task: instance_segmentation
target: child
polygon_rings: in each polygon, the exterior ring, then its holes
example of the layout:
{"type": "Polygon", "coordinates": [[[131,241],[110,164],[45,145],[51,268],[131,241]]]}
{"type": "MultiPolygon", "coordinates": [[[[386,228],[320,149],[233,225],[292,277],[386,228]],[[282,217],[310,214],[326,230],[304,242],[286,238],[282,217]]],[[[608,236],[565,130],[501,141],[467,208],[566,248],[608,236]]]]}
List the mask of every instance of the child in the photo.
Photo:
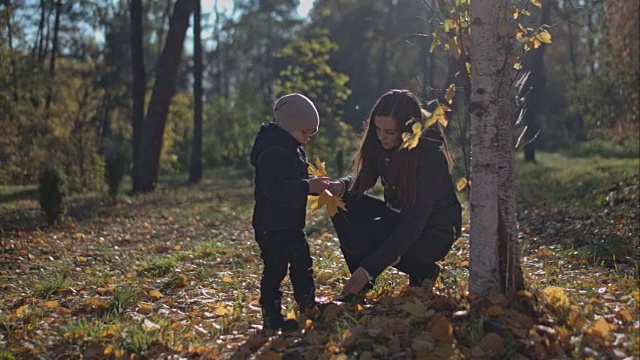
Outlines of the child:
{"type": "Polygon", "coordinates": [[[255,167],[254,188],[255,203],[252,223],[260,249],[264,267],[260,287],[261,294],[260,301],[263,319],[263,329],[282,330],[290,331],[298,328],[294,319],[285,319],[281,312],[281,297],[280,285],[289,270],[294,292],[294,297],[300,310],[313,309],[317,304],[315,300],[315,287],[312,275],[312,261],[304,229],[308,194],[319,194],[329,186],[329,178],[310,178],[308,172],[308,163],[303,147],[319,128],[319,115],[313,103],[306,97],[300,94],[294,93],[279,98],[273,107],[275,122],[262,125],[255,139],[250,158],[251,164],[255,167]]]}

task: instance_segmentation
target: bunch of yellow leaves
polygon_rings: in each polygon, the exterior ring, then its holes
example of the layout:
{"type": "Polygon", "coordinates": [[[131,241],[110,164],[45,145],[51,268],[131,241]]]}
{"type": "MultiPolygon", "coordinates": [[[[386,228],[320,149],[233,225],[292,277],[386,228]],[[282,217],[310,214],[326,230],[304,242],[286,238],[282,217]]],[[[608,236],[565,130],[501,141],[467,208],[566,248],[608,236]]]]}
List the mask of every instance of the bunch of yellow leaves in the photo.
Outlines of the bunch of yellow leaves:
{"type": "MultiPolygon", "coordinates": [[[[403,142],[400,146],[403,149],[407,149],[411,150],[417,146],[425,130],[436,123],[438,123],[444,127],[448,126],[448,120],[445,113],[452,110],[449,107],[443,104],[439,104],[435,111],[426,119],[426,123],[424,125],[417,121],[411,126],[411,133],[407,132],[401,134],[403,142]]],[[[455,87],[450,87],[446,96],[452,98],[455,93],[455,87]]]]}
{"type": "MultiPolygon", "coordinates": [[[[347,212],[344,201],[342,199],[333,195],[329,190],[325,190],[317,196],[310,195],[309,198],[313,203],[312,207],[312,211],[315,211],[324,206],[326,207],[330,216],[332,217],[337,214],[339,208],[347,212]]],[[[321,177],[329,177],[326,168],[325,163],[316,158],[316,165],[309,164],[309,172],[312,176],[321,177]]]]}

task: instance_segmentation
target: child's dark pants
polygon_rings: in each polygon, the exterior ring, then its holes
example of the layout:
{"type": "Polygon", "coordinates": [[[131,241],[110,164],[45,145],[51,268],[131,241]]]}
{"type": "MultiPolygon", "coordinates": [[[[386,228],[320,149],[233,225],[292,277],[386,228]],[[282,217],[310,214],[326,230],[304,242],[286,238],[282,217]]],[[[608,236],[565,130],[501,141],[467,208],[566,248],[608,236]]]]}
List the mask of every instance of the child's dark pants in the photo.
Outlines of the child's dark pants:
{"type": "Polygon", "coordinates": [[[262,231],[256,230],[256,239],[259,245],[264,266],[260,287],[261,294],[260,303],[266,312],[275,311],[280,315],[280,304],[282,296],[280,289],[281,283],[289,272],[294,291],[294,297],[300,308],[315,305],[315,287],[313,279],[312,260],[304,230],[262,231]]]}

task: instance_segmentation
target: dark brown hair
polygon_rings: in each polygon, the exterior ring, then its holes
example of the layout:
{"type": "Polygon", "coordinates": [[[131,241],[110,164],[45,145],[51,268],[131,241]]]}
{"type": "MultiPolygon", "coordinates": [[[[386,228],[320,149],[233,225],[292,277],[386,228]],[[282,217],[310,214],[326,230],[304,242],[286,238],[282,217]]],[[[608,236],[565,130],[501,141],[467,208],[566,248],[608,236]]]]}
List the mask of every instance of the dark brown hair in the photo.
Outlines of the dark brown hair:
{"type": "MultiPolygon", "coordinates": [[[[401,133],[411,132],[411,126],[417,121],[424,124],[426,119],[430,114],[422,108],[420,100],[408,90],[390,90],[378,99],[364,124],[362,140],[354,159],[354,178],[350,190],[357,193],[365,192],[374,186],[378,176],[383,175],[377,173],[378,161],[383,154],[384,150],[377,137],[374,122],[376,116],[392,116],[401,133]]],[[[387,170],[388,179],[397,187],[399,197],[403,204],[408,207],[415,201],[416,177],[416,170],[420,159],[424,154],[425,150],[424,141],[420,141],[419,145],[412,150],[402,149],[396,150],[391,156],[387,170]]],[[[443,150],[451,168],[450,158],[444,133],[440,127],[440,136],[442,136],[443,150]]]]}

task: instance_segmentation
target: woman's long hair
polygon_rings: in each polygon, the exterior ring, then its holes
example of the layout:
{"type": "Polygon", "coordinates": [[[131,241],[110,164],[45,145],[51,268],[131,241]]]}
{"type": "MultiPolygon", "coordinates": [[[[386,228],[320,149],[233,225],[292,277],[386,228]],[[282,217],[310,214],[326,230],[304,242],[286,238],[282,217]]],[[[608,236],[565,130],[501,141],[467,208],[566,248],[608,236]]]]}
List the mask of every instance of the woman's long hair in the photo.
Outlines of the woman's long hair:
{"type": "MultiPolygon", "coordinates": [[[[415,202],[416,186],[416,171],[420,158],[424,155],[426,148],[425,142],[426,138],[422,138],[417,147],[411,150],[403,149],[397,149],[391,156],[386,174],[377,174],[379,162],[385,151],[377,138],[374,121],[376,116],[391,116],[396,122],[397,126],[401,133],[412,131],[411,126],[417,121],[423,124],[430,115],[422,106],[418,98],[408,90],[390,90],[379,98],[369,115],[364,127],[362,140],[354,159],[354,178],[350,190],[357,193],[362,193],[372,188],[379,176],[386,175],[390,182],[394,184],[398,192],[399,198],[405,207],[411,206],[415,202]]],[[[445,135],[441,127],[438,124],[439,134],[443,139],[430,139],[442,142],[442,148],[451,169],[451,161],[445,135]]]]}

